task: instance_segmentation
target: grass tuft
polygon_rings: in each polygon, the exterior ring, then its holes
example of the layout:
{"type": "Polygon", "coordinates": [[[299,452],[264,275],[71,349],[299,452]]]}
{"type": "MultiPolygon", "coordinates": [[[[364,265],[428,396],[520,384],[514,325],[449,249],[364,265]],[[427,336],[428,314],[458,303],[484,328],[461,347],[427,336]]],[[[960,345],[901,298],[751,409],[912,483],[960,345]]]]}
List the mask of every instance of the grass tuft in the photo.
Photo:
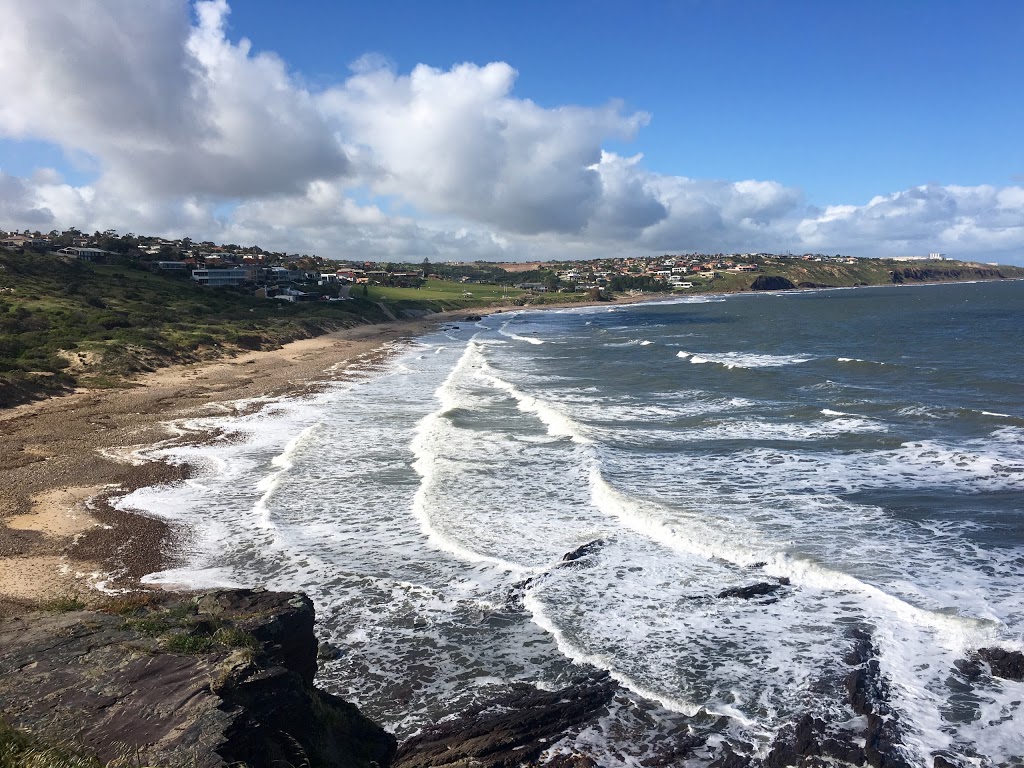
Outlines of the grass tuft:
{"type": "Polygon", "coordinates": [[[86,605],[82,600],[75,596],[71,595],[65,595],[52,599],[43,606],[45,610],[56,613],[65,613],[79,611],[85,609],[86,605]]]}
{"type": "Polygon", "coordinates": [[[0,768],[103,768],[103,764],[98,758],[86,754],[66,744],[48,743],[23,730],[14,728],[0,719],[0,768]]]}

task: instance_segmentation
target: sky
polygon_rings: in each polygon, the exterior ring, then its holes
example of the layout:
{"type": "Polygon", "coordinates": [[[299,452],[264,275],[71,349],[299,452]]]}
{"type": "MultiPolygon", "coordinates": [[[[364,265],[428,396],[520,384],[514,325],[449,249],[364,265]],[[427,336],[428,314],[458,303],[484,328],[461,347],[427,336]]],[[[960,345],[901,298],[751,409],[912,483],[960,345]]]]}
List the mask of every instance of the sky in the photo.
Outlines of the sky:
{"type": "Polygon", "coordinates": [[[406,261],[579,259],[689,252],[818,252],[868,256],[946,254],[953,258],[1024,265],[1024,3],[1014,0],[860,0],[855,3],[812,0],[519,0],[513,3],[477,0],[366,2],[228,0],[0,0],[0,229],[116,231],[228,243],[342,259],[406,261]]]}

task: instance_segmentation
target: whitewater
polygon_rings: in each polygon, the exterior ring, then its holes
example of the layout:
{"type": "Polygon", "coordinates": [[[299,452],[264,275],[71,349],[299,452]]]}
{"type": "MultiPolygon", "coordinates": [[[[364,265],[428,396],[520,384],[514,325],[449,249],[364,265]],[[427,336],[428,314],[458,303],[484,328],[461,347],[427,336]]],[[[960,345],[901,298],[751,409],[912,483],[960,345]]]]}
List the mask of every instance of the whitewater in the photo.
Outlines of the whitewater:
{"type": "Polygon", "coordinates": [[[698,738],[687,763],[705,765],[723,748],[763,757],[778,732],[807,713],[840,728],[861,722],[844,695],[850,648],[868,637],[908,764],[930,766],[939,753],[975,765],[1015,765],[1024,760],[1024,683],[975,672],[966,662],[980,647],[1024,651],[1024,386],[1024,284],[1015,282],[706,297],[634,305],[501,313],[425,335],[385,362],[369,364],[313,396],[240,403],[236,413],[175,422],[177,434],[214,434],[213,441],[159,443],[134,458],[187,464],[195,470],[184,482],[138,490],[116,501],[120,507],[169,520],[182,535],[180,563],[146,581],[197,588],[252,585],[307,592],[317,605],[319,633],[344,651],[320,670],[320,685],[353,701],[401,738],[520,682],[554,691],[593,668],[609,672],[622,690],[601,720],[565,737],[565,744],[607,766],[638,765],[681,729],[698,738]]]}

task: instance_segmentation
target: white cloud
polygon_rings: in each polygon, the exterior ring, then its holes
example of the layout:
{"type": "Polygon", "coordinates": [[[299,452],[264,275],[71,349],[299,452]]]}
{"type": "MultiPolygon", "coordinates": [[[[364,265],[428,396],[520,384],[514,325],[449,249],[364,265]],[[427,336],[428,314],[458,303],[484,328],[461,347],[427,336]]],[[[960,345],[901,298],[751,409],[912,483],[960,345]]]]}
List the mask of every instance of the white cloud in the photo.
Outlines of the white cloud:
{"type": "Polygon", "coordinates": [[[281,58],[226,36],[226,0],[153,0],[144,4],[133,0],[0,0],[5,23],[0,28],[0,137],[48,141],[96,170],[96,179],[78,186],[65,183],[57,172],[41,170],[26,179],[0,173],[0,226],[100,229],[184,235],[334,256],[525,259],[689,250],[820,250],[873,255],[943,251],[960,256],[1024,258],[1024,186],[924,186],[879,196],[864,204],[809,208],[800,191],[770,180],[727,181],[660,174],[645,167],[641,154],[627,158],[606,150],[609,140],[633,140],[650,118],[611,102],[601,107],[542,107],[513,93],[517,72],[506,63],[460,64],[446,71],[422,65],[403,75],[381,55],[365,55],[327,89],[309,92],[281,58]]]}
{"type": "Polygon", "coordinates": [[[966,255],[992,253],[1012,256],[1024,252],[1024,188],[981,185],[972,187],[925,185],[888,195],[877,196],[863,206],[832,206],[817,216],[802,220],[797,227],[797,235],[810,246],[836,248],[875,255],[913,253],[919,254],[939,250],[966,255]]]}
{"type": "Polygon", "coordinates": [[[197,25],[189,26],[188,6],[179,0],[158,0],[141,4],[131,0],[68,3],[63,0],[1,0],[5,24],[0,26],[0,131],[10,136],[48,139],[69,151],[80,151],[96,158],[103,172],[96,185],[105,196],[169,198],[179,195],[233,197],[299,191],[312,179],[344,173],[348,163],[332,129],[317,110],[312,96],[294,84],[280,58],[270,54],[251,55],[249,41],[232,44],[224,37],[225,0],[196,3],[197,25]]]}
{"type": "Polygon", "coordinates": [[[402,196],[425,212],[460,216],[499,227],[506,232],[581,232],[601,205],[602,179],[594,166],[601,159],[601,143],[612,137],[631,138],[648,117],[640,113],[627,115],[614,103],[598,109],[571,107],[547,109],[510,95],[517,73],[506,63],[461,64],[445,72],[420,64],[406,77],[364,58],[346,84],[325,94],[321,104],[337,121],[349,141],[358,146],[364,173],[377,192],[402,196]]]}

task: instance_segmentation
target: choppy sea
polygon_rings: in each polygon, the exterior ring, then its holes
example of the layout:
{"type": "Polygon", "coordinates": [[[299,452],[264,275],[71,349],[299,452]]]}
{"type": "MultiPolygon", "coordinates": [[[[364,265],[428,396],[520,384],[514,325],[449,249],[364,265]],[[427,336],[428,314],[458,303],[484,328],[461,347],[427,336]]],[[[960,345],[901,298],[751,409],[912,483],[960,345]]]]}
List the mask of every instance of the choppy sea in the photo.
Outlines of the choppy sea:
{"type": "Polygon", "coordinates": [[[1001,282],[718,296],[633,305],[503,313],[443,327],[311,397],[239,403],[236,411],[177,423],[179,430],[220,434],[211,444],[154,446],[145,455],[198,468],[183,483],[139,490],[118,504],[172,521],[189,532],[179,568],[149,576],[149,581],[197,586],[252,585],[308,592],[317,606],[320,633],[344,650],[320,672],[320,685],[351,700],[402,738],[517,681],[557,689],[589,665],[609,671],[624,690],[603,718],[557,744],[590,754],[603,766],[635,766],[682,726],[706,741],[689,759],[695,765],[726,743],[740,752],[764,752],[779,729],[808,713],[840,723],[857,719],[842,693],[853,629],[870,637],[908,761],[924,766],[940,751],[981,766],[1024,762],[1024,683],[963,673],[957,663],[980,647],[1024,648],[1024,282],[1001,282]],[[778,588],[756,597],[719,596],[731,588],[768,583],[778,588]],[[593,541],[571,568],[558,566],[565,554],[593,541]]]}

